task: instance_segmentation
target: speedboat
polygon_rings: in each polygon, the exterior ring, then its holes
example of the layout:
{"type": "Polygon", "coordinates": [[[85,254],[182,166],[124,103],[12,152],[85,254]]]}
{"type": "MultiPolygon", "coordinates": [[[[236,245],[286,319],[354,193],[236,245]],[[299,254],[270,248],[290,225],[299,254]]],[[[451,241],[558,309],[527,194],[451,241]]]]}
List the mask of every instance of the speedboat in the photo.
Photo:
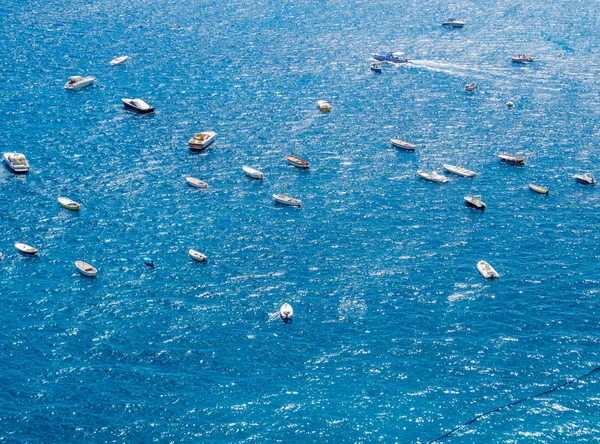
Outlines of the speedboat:
{"type": "Polygon", "coordinates": [[[500,276],[496,271],[490,264],[485,261],[482,260],[477,263],[477,267],[482,276],[487,279],[496,279],[500,277],[500,276]]]}
{"type": "Polygon", "coordinates": [[[514,107],[514,103],[512,101],[508,101],[507,104],[506,104],[508,108],[510,108],[514,107]]]}
{"type": "Polygon", "coordinates": [[[262,172],[256,169],[247,166],[243,166],[242,168],[244,172],[247,176],[251,178],[260,180],[263,179],[264,175],[262,172]]]}
{"type": "Polygon", "coordinates": [[[309,168],[310,164],[309,162],[305,160],[290,154],[289,154],[287,155],[286,156],[286,160],[291,164],[296,167],[301,168],[305,168],[303,169],[309,168]]]}
{"type": "Polygon", "coordinates": [[[75,210],[79,210],[80,206],[80,204],[68,198],[64,197],[60,197],[59,196],[58,201],[64,209],[75,210]]]}
{"type": "Polygon", "coordinates": [[[30,168],[28,162],[26,158],[23,154],[15,152],[8,152],[3,154],[3,160],[10,169],[15,173],[23,173],[23,174],[28,172],[30,168]]]}
{"type": "Polygon", "coordinates": [[[381,65],[379,62],[375,61],[371,63],[370,70],[376,73],[381,73],[382,71],[381,65]]]}
{"type": "Polygon", "coordinates": [[[317,100],[316,103],[319,109],[323,112],[328,112],[332,110],[332,106],[330,103],[325,100],[317,100]]]}
{"type": "Polygon", "coordinates": [[[373,53],[372,56],[375,60],[380,61],[390,62],[397,63],[405,63],[409,61],[407,60],[409,59],[400,57],[404,53],[400,52],[389,52],[385,53],[373,53]]]}
{"type": "Polygon", "coordinates": [[[141,114],[148,114],[154,112],[154,108],[144,101],[144,100],[136,98],[135,99],[125,98],[121,98],[122,101],[126,109],[132,110],[141,114]]]}
{"type": "Polygon", "coordinates": [[[218,133],[211,131],[205,131],[207,132],[202,132],[194,134],[194,135],[189,141],[189,146],[191,150],[200,151],[204,150],[207,147],[212,143],[213,143],[218,133]]]}
{"type": "Polygon", "coordinates": [[[473,83],[465,85],[465,91],[468,92],[472,92],[476,90],[477,89],[477,85],[473,83]]]}
{"type": "Polygon", "coordinates": [[[549,192],[547,188],[530,183],[529,185],[528,183],[529,188],[533,191],[540,194],[549,194],[549,192]]]}
{"type": "Polygon", "coordinates": [[[395,147],[398,148],[409,151],[414,151],[416,147],[416,146],[407,142],[403,141],[399,139],[390,139],[391,144],[395,147]]]}
{"type": "Polygon", "coordinates": [[[503,153],[499,154],[498,155],[498,156],[503,162],[522,166],[525,165],[525,160],[524,158],[511,155],[503,153]]]}
{"type": "Polygon", "coordinates": [[[426,180],[429,181],[439,183],[445,183],[449,181],[450,180],[446,177],[442,175],[435,172],[430,173],[419,170],[418,169],[417,173],[421,178],[426,180]]]}
{"type": "Polygon", "coordinates": [[[273,194],[273,199],[278,203],[289,206],[295,206],[299,207],[303,205],[302,204],[301,200],[289,197],[290,196],[281,195],[277,194],[273,194]]]}
{"type": "Polygon", "coordinates": [[[443,164],[443,168],[447,171],[454,174],[464,177],[472,177],[477,176],[475,172],[459,166],[455,166],[447,164],[443,164]]]}
{"type": "Polygon", "coordinates": [[[191,249],[188,252],[189,256],[194,260],[198,262],[203,262],[207,260],[207,256],[195,250],[191,249]]]}
{"type": "Polygon", "coordinates": [[[26,244],[17,242],[16,244],[15,242],[15,248],[22,253],[28,255],[34,255],[38,253],[38,249],[33,247],[26,244]]]}
{"type": "Polygon", "coordinates": [[[91,76],[81,77],[83,76],[71,76],[68,81],[64,86],[65,89],[72,90],[77,90],[81,89],[90,85],[94,82],[95,78],[91,76]]]}
{"type": "Polygon", "coordinates": [[[281,317],[284,322],[288,322],[292,320],[293,314],[293,310],[292,306],[288,303],[284,303],[280,308],[279,312],[281,317]]]}
{"type": "Polygon", "coordinates": [[[577,174],[573,176],[575,180],[579,183],[588,185],[592,185],[595,184],[595,179],[591,176],[588,174],[577,174]]]}
{"type": "Polygon", "coordinates": [[[482,201],[480,196],[465,196],[464,199],[467,206],[482,210],[486,209],[486,204],[482,201]]]}
{"type": "Polygon", "coordinates": [[[80,273],[85,276],[91,277],[95,277],[97,274],[97,269],[91,265],[83,261],[77,261],[76,260],[75,265],[80,273]]]}
{"type": "Polygon", "coordinates": [[[515,63],[525,64],[533,62],[533,57],[522,54],[516,56],[511,58],[512,62],[515,63]]]}
{"type": "Polygon", "coordinates": [[[451,18],[446,21],[442,23],[442,26],[453,28],[463,28],[466,23],[466,22],[458,20],[454,18],[451,18]]]}
{"type": "Polygon", "coordinates": [[[207,189],[208,188],[208,184],[196,178],[190,177],[186,177],[186,180],[190,186],[197,188],[203,189],[207,189]]]}
{"type": "Polygon", "coordinates": [[[144,264],[149,267],[153,267],[155,266],[155,262],[153,258],[145,256],[143,259],[144,264]]]}
{"type": "Polygon", "coordinates": [[[128,57],[130,56],[122,56],[115,58],[109,62],[109,65],[113,66],[122,64],[123,63],[130,58],[128,57]]]}

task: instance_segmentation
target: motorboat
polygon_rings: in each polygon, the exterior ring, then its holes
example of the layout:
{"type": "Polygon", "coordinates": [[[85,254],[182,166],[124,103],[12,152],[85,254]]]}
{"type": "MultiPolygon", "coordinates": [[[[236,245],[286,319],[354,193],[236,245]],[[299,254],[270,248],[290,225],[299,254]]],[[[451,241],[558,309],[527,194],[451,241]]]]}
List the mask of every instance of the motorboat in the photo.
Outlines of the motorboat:
{"type": "Polygon", "coordinates": [[[64,197],[60,197],[59,196],[58,201],[64,209],[75,210],[79,210],[80,206],[80,204],[68,198],[64,197]]]}
{"type": "Polygon", "coordinates": [[[191,249],[188,252],[189,256],[194,260],[198,262],[203,262],[207,260],[207,256],[203,254],[198,251],[191,249]]]}
{"type": "Polygon", "coordinates": [[[473,92],[477,89],[477,85],[473,83],[472,83],[465,85],[465,91],[468,92],[473,92]]]}
{"type": "Polygon", "coordinates": [[[401,57],[404,53],[400,52],[388,52],[386,53],[373,53],[372,56],[375,60],[384,62],[401,63],[406,63],[409,59],[401,57]]]}
{"type": "Polygon", "coordinates": [[[27,255],[35,255],[38,253],[38,249],[28,245],[24,243],[20,243],[18,242],[16,243],[15,244],[15,248],[20,252],[27,255]]]}
{"type": "Polygon", "coordinates": [[[248,177],[259,180],[263,179],[264,175],[262,172],[256,169],[247,166],[243,166],[242,168],[244,172],[248,177]]]}
{"type": "Polygon", "coordinates": [[[68,81],[64,86],[65,89],[72,90],[78,90],[88,86],[92,84],[96,79],[91,76],[84,76],[86,77],[78,76],[71,76],[68,81]]]}
{"type": "Polygon", "coordinates": [[[376,61],[375,61],[371,63],[370,70],[376,73],[380,73],[382,72],[382,68],[380,63],[376,61]]]}
{"type": "Polygon", "coordinates": [[[0,252],[0,260],[1,262],[4,258],[4,255],[0,252]]]}
{"type": "Polygon", "coordinates": [[[90,277],[95,277],[97,274],[97,269],[91,265],[83,261],[77,261],[76,260],[75,265],[78,270],[82,275],[90,277]]]}
{"type": "Polygon", "coordinates": [[[589,185],[594,185],[595,183],[595,179],[591,176],[588,174],[577,174],[572,177],[579,183],[589,185]]]}
{"type": "Polygon", "coordinates": [[[467,169],[459,166],[456,166],[447,164],[443,164],[443,168],[447,171],[453,174],[455,174],[464,177],[472,177],[476,176],[476,172],[467,169]]]}
{"type": "Polygon", "coordinates": [[[507,104],[506,104],[508,108],[510,108],[514,107],[514,103],[512,101],[508,101],[507,104]]]}
{"type": "Polygon", "coordinates": [[[286,160],[292,165],[299,168],[303,168],[305,169],[310,167],[310,163],[307,161],[296,156],[289,154],[287,155],[286,156],[286,160]]]}
{"type": "Polygon", "coordinates": [[[277,194],[273,194],[273,199],[278,203],[289,206],[295,206],[299,207],[303,205],[302,204],[301,200],[289,197],[290,196],[281,195],[277,194]]]}
{"type": "Polygon", "coordinates": [[[406,142],[399,139],[393,139],[393,138],[389,140],[394,147],[409,151],[414,151],[416,147],[417,146],[406,142]]]}
{"type": "Polygon", "coordinates": [[[328,102],[325,100],[317,100],[316,103],[319,109],[323,112],[330,112],[332,109],[332,105],[328,102]]]}
{"type": "Polygon", "coordinates": [[[442,175],[435,172],[430,173],[419,170],[418,169],[417,173],[422,179],[433,182],[438,183],[445,183],[449,181],[450,180],[446,177],[442,175]]]}
{"type": "Polygon", "coordinates": [[[186,177],[186,180],[190,186],[201,189],[206,189],[208,188],[208,184],[196,178],[190,177],[186,177]]]}
{"type": "Polygon", "coordinates": [[[154,108],[147,103],[143,100],[138,98],[133,99],[127,98],[121,98],[122,101],[126,109],[132,110],[141,114],[147,114],[154,113],[154,108]]]}
{"type": "Polygon", "coordinates": [[[194,134],[194,135],[189,141],[189,146],[191,150],[197,151],[201,151],[207,148],[211,144],[213,143],[217,135],[217,133],[213,131],[205,131],[207,132],[202,132],[194,134]]]}
{"type": "Polygon", "coordinates": [[[516,56],[511,58],[511,61],[514,63],[527,64],[533,62],[533,57],[522,54],[516,56]]]}
{"type": "Polygon", "coordinates": [[[482,260],[477,263],[477,267],[482,276],[487,279],[498,279],[500,276],[496,271],[488,262],[482,260]]]}
{"type": "Polygon", "coordinates": [[[466,22],[453,18],[451,18],[446,21],[442,23],[442,26],[452,28],[461,28],[465,26],[466,22]]]}
{"type": "Polygon", "coordinates": [[[288,303],[283,303],[285,304],[282,304],[279,311],[280,315],[280,316],[284,322],[288,322],[292,320],[293,314],[294,314],[292,306],[288,303]]]}
{"type": "Polygon", "coordinates": [[[130,58],[128,57],[130,56],[122,56],[115,58],[109,62],[109,65],[114,66],[119,65],[123,63],[130,58]]]}
{"type": "Polygon", "coordinates": [[[144,264],[149,267],[154,267],[155,265],[155,260],[150,257],[147,256],[143,258],[143,260],[144,264]]]}
{"type": "Polygon", "coordinates": [[[528,185],[530,189],[531,190],[537,193],[542,194],[549,194],[549,190],[547,188],[530,183],[528,185]]]}
{"type": "Polygon", "coordinates": [[[499,154],[498,153],[498,157],[502,160],[500,161],[511,164],[520,165],[522,166],[525,165],[525,160],[524,158],[511,155],[503,153],[499,154]]]}
{"type": "Polygon", "coordinates": [[[481,200],[481,196],[465,196],[464,199],[467,206],[475,208],[481,210],[485,210],[486,206],[486,204],[481,200]]]}
{"type": "Polygon", "coordinates": [[[26,158],[23,154],[15,152],[8,152],[3,154],[3,160],[10,169],[15,173],[19,173],[23,174],[28,172],[30,168],[29,164],[26,158]]]}

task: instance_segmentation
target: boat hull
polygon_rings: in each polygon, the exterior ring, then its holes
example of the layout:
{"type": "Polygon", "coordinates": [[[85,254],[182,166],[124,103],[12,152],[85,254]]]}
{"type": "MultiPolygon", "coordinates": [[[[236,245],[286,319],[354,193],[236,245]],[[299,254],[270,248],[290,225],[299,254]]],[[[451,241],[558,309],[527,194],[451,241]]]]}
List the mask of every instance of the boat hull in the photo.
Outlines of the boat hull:
{"type": "Polygon", "coordinates": [[[453,174],[463,177],[472,177],[476,176],[476,172],[460,167],[447,164],[443,164],[443,168],[447,171],[453,174]]]}
{"type": "Polygon", "coordinates": [[[283,205],[296,207],[300,207],[302,206],[302,202],[300,200],[292,198],[287,196],[274,194],[272,198],[276,201],[275,202],[283,205]]]}
{"type": "Polygon", "coordinates": [[[207,260],[207,256],[195,250],[191,249],[188,252],[189,256],[195,261],[200,262],[204,262],[207,260]]]}
{"type": "Polygon", "coordinates": [[[307,161],[303,159],[291,155],[287,155],[285,159],[289,162],[288,163],[298,168],[305,169],[309,168],[311,164],[307,161]]]}
{"type": "Polygon", "coordinates": [[[198,179],[197,179],[190,177],[186,178],[187,183],[192,187],[200,189],[206,189],[208,188],[208,184],[198,179]]]}
{"type": "Polygon", "coordinates": [[[97,274],[97,269],[89,264],[86,263],[82,261],[77,261],[76,260],[75,265],[81,275],[89,277],[95,277],[97,274]]]}
{"type": "Polygon", "coordinates": [[[501,162],[514,165],[523,166],[525,165],[525,159],[523,158],[518,157],[504,154],[501,154],[497,156],[500,158],[501,162]]]}
{"type": "Polygon", "coordinates": [[[472,208],[484,211],[486,207],[486,204],[479,199],[468,196],[464,198],[466,206],[472,208]]]}
{"type": "Polygon", "coordinates": [[[397,139],[390,139],[391,144],[395,147],[406,151],[415,151],[416,147],[416,146],[407,142],[397,139]]]}
{"type": "Polygon", "coordinates": [[[31,256],[35,255],[38,253],[38,249],[23,243],[15,243],[15,248],[20,252],[23,254],[31,256]]]}
{"type": "Polygon", "coordinates": [[[253,179],[259,180],[263,179],[264,175],[263,173],[258,170],[249,167],[243,166],[243,170],[247,177],[249,177],[253,179]]]}
{"type": "Polygon", "coordinates": [[[545,187],[539,186],[532,184],[530,184],[528,185],[531,191],[541,194],[549,194],[549,191],[545,187]]]}
{"type": "Polygon", "coordinates": [[[421,179],[432,182],[437,183],[445,183],[449,181],[449,179],[439,174],[435,173],[429,173],[421,171],[417,171],[417,173],[421,179]]]}

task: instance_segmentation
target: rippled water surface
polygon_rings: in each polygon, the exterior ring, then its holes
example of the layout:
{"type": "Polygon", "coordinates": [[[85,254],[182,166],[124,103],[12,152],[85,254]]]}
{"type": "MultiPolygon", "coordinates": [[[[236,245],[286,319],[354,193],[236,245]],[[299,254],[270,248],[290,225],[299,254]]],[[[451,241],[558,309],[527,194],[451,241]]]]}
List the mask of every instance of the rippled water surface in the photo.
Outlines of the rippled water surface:
{"type": "MultiPolygon", "coordinates": [[[[7,0],[0,5],[0,131],[4,151],[24,152],[33,169],[24,177],[0,168],[0,250],[6,257],[0,264],[0,438],[10,441],[44,442],[426,442],[483,412],[545,390],[598,366],[599,189],[576,184],[571,175],[587,171],[599,175],[600,55],[597,2],[454,2],[230,1],[7,0]],[[456,177],[441,185],[418,180],[417,169],[442,171],[442,163],[463,165],[479,173],[473,180],[456,177]],[[370,52],[401,50],[413,61],[403,66],[385,64],[381,76],[369,71],[370,52]],[[219,132],[216,144],[201,154],[190,153],[186,140],[202,129],[219,132]],[[122,109],[121,97],[141,97],[157,109],[153,116],[138,116],[122,109]],[[71,75],[94,75],[95,85],[74,93],[62,87],[71,75]],[[498,281],[484,281],[474,265],[484,258],[502,275],[498,281]],[[79,277],[72,262],[84,259],[100,269],[96,279],[79,277]],[[287,194],[303,200],[302,209],[273,205],[273,193],[287,194]],[[496,156],[500,151],[524,155],[526,167],[502,165],[496,156]],[[488,209],[482,213],[464,207],[464,195],[480,194],[488,209]],[[292,168],[283,158],[291,152],[312,162],[309,172],[292,168]],[[39,258],[23,257],[12,246],[21,240],[40,249],[39,258]],[[287,300],[295,309],[294,322],[283,325],[276,311],[287,300]],[[83,204],[78,214],[62,209],[55,198],[65,195],[83,204]],[[399,151],[388,144],[392,136],[417,144],[415,153],[399,151]],[[260,183],[243,176],[242,164],[262,169],[266,179],[260,183]],[[454,15],[468,22],[461,30],[443,29],[439,23],[454,15]],[[533,65],[514,66],[509,58],[522,52],[536,57],[533,65]],[[210,184],[207,192],[188,187],[184,177],[195,176],[210,184]],[[190,247],[208,254],[208,263],[193,263],[186,253],[190,247]],[[548,197],[532,193],[526,185],[533,182],[550,188],[548,197]],[[314,104],[317,99],[330,100],[334,111],[321,114],[314,104]],[[132,58],[115,68],[107,63],[121,54],[132,58]],[[475,81],[478,90],[469,96],[462,88],[475,81]],[[155,258],[155,269],[144,267],[143,256],[155,258]]],[[[572,442],[598,439],[600,432],[599,380],[595,376],[494,414],[455,432],[446,442],[572,442]]]]}

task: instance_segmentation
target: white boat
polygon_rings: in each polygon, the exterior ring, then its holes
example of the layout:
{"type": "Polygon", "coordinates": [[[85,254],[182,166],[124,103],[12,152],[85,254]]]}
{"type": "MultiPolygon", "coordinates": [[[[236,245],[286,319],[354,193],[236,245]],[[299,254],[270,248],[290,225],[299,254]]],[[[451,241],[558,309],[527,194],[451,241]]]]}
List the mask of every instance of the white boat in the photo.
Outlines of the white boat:
{"type": "Polygon", "coordinates": [[[502,154],[498,154],[498,157],[504,162],[517,165],[525,165],[525,159],[521,157],[514,156],[509,154],[501,153],[502,154]]]}
{"type": "Polygon", "coordinates": [[[38,249],[23,243],[15,243],[15,248],[22,253],[28,255],[34,255],[38,253],[38,249]]]}
{"type": "Polygon", "coordinates": [[[15,173],[27,173],[30,168],[28,162],[26,158],[23,154],[15,152],[8,152],[3,154],[3,160],[10,169],[15,173]]]}
{"type": "Polygon", "coordinates": [[[417,173],[421,178],[432,182],[441,183],[445,183],[449,181],[450,180],[446,177],[442,175],[435,172],[430,173],[419,170],[418,169],[417,173]]]}
{"type": "Polygon", "coordinates": [[[465,85],[465,91],[468,92],[473,92],[477,89],[477,85],[473,83],[465,85]]]}
{"type": "Polygon", "coordinates": [[[514,107],[514,103],[512,101],[508,101],[507,104],[506,104],[508,108],[510,108],[514,107]]]}
{"type": "Polygon", "coordinates": [[[255,179],[260,180],[264,178],[264,174],[260,171],[256,169],[247,166],[243,166],[242,168],[245,174],[249,177],[255,179]]]}
{"type": "Polygon", "coordinates": [[[137,98],[133,99],[127,98],[121,98],[123,104],[124,104],[125,108],[142,114],[149,114],[154,112],[154,108],[142,99],[137,98]]]}
{"type": "Polygon", "coordinates": [[[465,26],[466,22],[452,18],[451,18],[441,24],[445,27],[456,28],[461,28],[465,26]]]}
{"type": "Polygon", "coordinates": [[[288,303],[284,303],[280,308],[279,312],[281,317],[284,321],[288,321],[292,320],[293,314],[294,314],[292,306],[288,303]]]}
{"type": "Polygon", "coordinates": [[[76,267],[81,274],[90,277],[95,277],[97,274],[97,269],[91,265],[83,261],[76,261],[75,264],[76,267]]]}
{"type": "Polygon", "coordinates": [[[64,197],[60,197],[59,196],[58,201],[61,205],[63,207],[70,210],[79,210],[80,206],[80,204],[68,198],[64,197]]]}
{"type": "Polygon", "coordinates": [[[310,167],[310,163],[307,161],[296,156],[289,154],[287,155],[286,156],[286,160],[291,164],[296,167],[305,169],[310,167]]]}
{"type": "Polygon", "coordinates": [[[328,112],[332,110],[332,106],[330,103],[325,100],[317,100],[316,103],[319,109],[324,112],[328,112]]]}
{"type": "Polygon", "coordinates": [[[486,206],[486,204],[482,201],[480,196],[466,196],[464,197],[465,203],[466,205],[477,209],[484,210],[485,210],[486,206]]]}
{"type": "Polygon", "coordinates": [[[91,76],[81,77],[83,76],[73,76],[69,77],[69,81],[64,85],[64,88],[70,90],[78,90],[88,86],[92,84],[95,80],[95,78],[91,76]]]}
{"type": "Polygon", "coordinates": [[[0,251],[0,261],[2,261],[4,257],[2,253],[0,251]]]}
{"type": "Polygon", "coordinates": [[[487,279],[496,279],[500,277],[500,276],[496,271],[490,264],[485,261],[482,260],[477,263],[477,267],[482,276],[487,279]]]}
{"type": "Polygon", "coordinates": [[[212,143],[213,143],[218,133],[211,131],[205,131],[207,132],[202,132],[194,134],[194,135],[189,141],[189,146],[191,150],[199,151],[203,150],[207,147],[212,143]]]}
{"type": "Polygon", "coordinates": [[[393,139],[394,138],[390,139],[390,141],[393,146],[404,150],[413,151],[415,150],[416,146],[407,142],[403,141],[399,139],[393,139]]]}
{"type": "Polygon", "coordinates": [[[197,188],[203,189],[207,189],[208,188],[208,184],[196,178],[190,177],[186,177],[186,180],[190,186],[197,188]]]}
{"type": "Polygon", "coordinates": [[[530,183],[529,185],[528,183],[529,188],[533,191],[540,194],[549,194],[549,192],[547,188],[530,183]]]}
{"type": "Polygon", "coordinates": [[[276,202],[284,205],[301,207],[299,206],[303,206],[301,200],[289,197],[290,196],[281,195],[277,194],[273,194],[273,198],[276,202]]]}
{"type": "Polygon", "coordinates": [[[443,168],[447,171],[453,174],[455,174],[464,177],[472,177],[476,176],[476,172],[467,169],[459,166],[456,166],[447,164],[443,164],[443,168]]]}
{"type": "Polygon", "coordinates": [[[207,256],[195,250],[191,249],[188,252],[189,256],[194,260],[199,262],[203,262],[207,260],[207,256]]]}
{"type": "Polygon", "coordinates": [[[523,64],[532,63],[534,59],[533,58],[533,57],[522,54],[516,56],[511,58],[511,61],[514,63],[518,63],[523,64]]]}
{"type": "Polygon", "coordinates": [[[591,176],[588,174],[577,174],[572,177],[577,181],[577,182],[583,184],[592,185],[595,183],[595,179],[591,176]]]}
{"type": "Polygon", "coordinates": [[[123,63],[130,58],[128,57],[130,56],[122,56],[115,58],[109,62],[109,65],[113,66],[122,64],[123,63]]]}

